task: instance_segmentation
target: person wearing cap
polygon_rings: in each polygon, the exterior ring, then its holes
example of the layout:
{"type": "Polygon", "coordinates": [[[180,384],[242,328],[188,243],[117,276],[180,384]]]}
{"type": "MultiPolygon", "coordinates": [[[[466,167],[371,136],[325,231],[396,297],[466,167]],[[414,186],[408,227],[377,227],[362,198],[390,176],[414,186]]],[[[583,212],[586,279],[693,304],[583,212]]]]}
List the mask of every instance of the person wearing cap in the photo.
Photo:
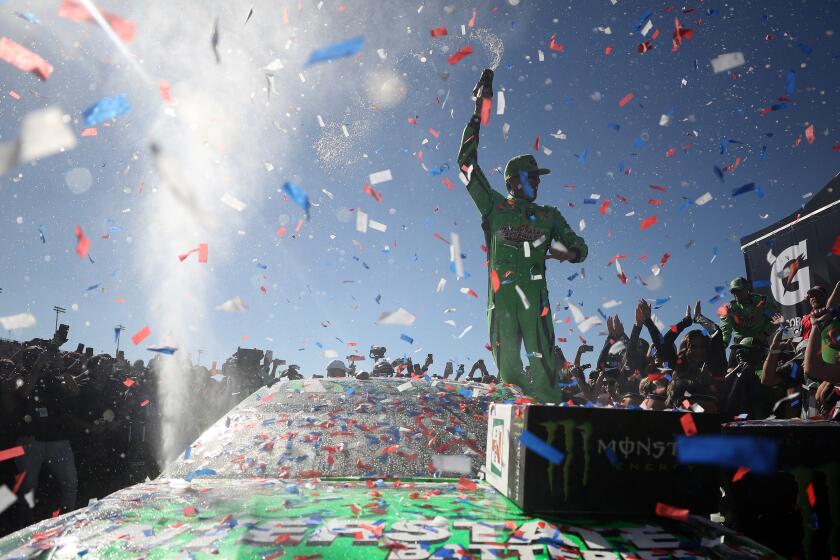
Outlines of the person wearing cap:
{"type": "Polygon", "coordinates": [[[735,298],[725,305],[721,312],[720,327],[726,346],[732,339],[737,345],[744,337],[750,337],[764,343],[775,329],[772,319],[773,314],[777,311],[776,307],[764,296],[751,292],[749,283],[744,277],[737,277],[730,282],[730,292],[735,298]]]}
{"type": "Polygon", "coordinates": [[[482,99],[476,96],[475,112],[464,130],[458,158],[458,165],[467,177],[467,189],[481,215],[488,255],[488,315],[490,342],[494,359],[504,382],[518,385],[527,393],[538,399],[548,400],[561,394],[556,386],[553,369],[554,332],[545,276],[547,258],[579,263],[587,257],[588,249],[583,239],[576,235],[556,207],[535,204],[541,177],[551,171],[539,167],[533,155],[514,156],[505,166],[504,177],[507,189],[506,197],[492,188],[477,161],[480,128],[482,99]],[[531,366],[530,376],[524,373],[520,353],[523,340],[531,366]]]}
{"type": "Polygon", "coordinates": [[[349,370],[343,361],[336,359],[328,364],[326,368],[326,374],[328,378],[335,378],[346,377],[349,370]]]}
{"type": "Polygon", "coordinates": [[[820,285],[815,285],[807,291],[807,299],[811,309],[807,314],[803,316],[802,321],[801,335],[803,340],[808,341],[812,327],[811,320],[814,310],[825,307],[828,299],[828,292],[826,288],[820,285]]]}

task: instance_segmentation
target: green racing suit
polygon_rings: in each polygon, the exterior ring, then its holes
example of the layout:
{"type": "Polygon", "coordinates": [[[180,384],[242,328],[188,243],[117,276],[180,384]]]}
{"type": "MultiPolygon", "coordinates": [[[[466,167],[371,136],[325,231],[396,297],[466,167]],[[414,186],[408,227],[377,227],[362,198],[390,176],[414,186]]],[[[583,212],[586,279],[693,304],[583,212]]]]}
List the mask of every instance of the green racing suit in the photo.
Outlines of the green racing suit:
{"type": "Polygon", "coordinates": [[[546,255],[553,242],[558,242],[575,255],[571,262],[582,262],[588,254],[588,249],[583,239],[575,234],[557,209],[510,196],[506,198],[492,188],[477,162],[480,119],[474,116],[464,130],[458,161],[460,167],[468,179],[467,190],[481,213],[488,254],[488,318],[491,349],[502,380],[519,386],[528,394],[544,401],[555,402],[560,393],[555,380],[554,332],[546,279],[546,255]],[[530,376],[524,372],[520,353],[523,340],[530,365],[530,376]]]}

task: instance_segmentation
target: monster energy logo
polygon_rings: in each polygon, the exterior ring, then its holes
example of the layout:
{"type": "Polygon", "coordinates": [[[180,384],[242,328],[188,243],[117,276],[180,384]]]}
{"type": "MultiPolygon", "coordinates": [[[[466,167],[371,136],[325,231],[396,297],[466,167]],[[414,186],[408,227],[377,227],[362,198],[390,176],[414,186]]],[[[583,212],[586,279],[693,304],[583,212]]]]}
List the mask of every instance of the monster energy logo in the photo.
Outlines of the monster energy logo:
{"type": "MultiPolygon", "coordinates": [[[[577,456],[577,442],[582,441],[583,469],[582,486],[588,486],[589,472],[591,460],[590,443],[592,432],[592,424],[588,422],[579,424],[573,420],[565,420],[563,421],[550,421],[539,424],[546,429],[548,434],[547,443],[557,447],[556,439],[558,434],[558,429],[562,428],[563,434],[563,451],[566,455],[563,464],[563,498],[568,500],[571,477],[571,469],[574,461],[577,456]],[[581,437],[575,437],[579,431],[581,437]]],[[[548,474],[549,484],[552,494],[554,493],[554,465],[548,463],[548,474]]]]}

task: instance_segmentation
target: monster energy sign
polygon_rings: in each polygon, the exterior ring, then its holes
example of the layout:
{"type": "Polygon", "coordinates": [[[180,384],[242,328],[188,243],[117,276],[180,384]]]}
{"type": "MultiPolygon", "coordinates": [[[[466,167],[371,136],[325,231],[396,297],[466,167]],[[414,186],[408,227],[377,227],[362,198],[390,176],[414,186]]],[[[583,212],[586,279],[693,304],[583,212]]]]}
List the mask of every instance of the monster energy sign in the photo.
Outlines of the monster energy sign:
{"type": "MultiPolygon", "coordinates": [[[[677,464],[674,437],[683,434],[679,412],[660,412],[544,406],[496,405],[490,408],[486,469],[488,482],[527,512],[623,513],[650,514],[658,502],[687,508],[696,513],[716,511],[717,472],[710,468],[677,464]],[[556,465],[519,443],[523,430],[527,430],[564,454],[563,460],[556,465]]],[[[719,419],[716,415],[696,414],[694,420],[699,433],[719,433],[719,419]]]]}

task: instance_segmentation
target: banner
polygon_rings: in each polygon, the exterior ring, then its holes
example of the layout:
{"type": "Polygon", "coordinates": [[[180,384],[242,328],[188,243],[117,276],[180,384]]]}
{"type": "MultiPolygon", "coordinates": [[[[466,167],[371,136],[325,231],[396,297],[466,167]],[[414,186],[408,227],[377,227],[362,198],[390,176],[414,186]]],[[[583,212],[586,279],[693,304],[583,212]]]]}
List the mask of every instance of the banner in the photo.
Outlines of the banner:
{"type": "Polygon", "coordinates": [[[801,317],[811,310],[807,300],[807,290],[821,284],[829,293],[840,278],[840,256],[832,252],[840,232],[840,174],[796,212],[763,229],[741,239],[741,249],[744,254],[747,276],[756,292],[767,296],[777,303],[791,328],[798,334],[801,327],[801,317]]]}

